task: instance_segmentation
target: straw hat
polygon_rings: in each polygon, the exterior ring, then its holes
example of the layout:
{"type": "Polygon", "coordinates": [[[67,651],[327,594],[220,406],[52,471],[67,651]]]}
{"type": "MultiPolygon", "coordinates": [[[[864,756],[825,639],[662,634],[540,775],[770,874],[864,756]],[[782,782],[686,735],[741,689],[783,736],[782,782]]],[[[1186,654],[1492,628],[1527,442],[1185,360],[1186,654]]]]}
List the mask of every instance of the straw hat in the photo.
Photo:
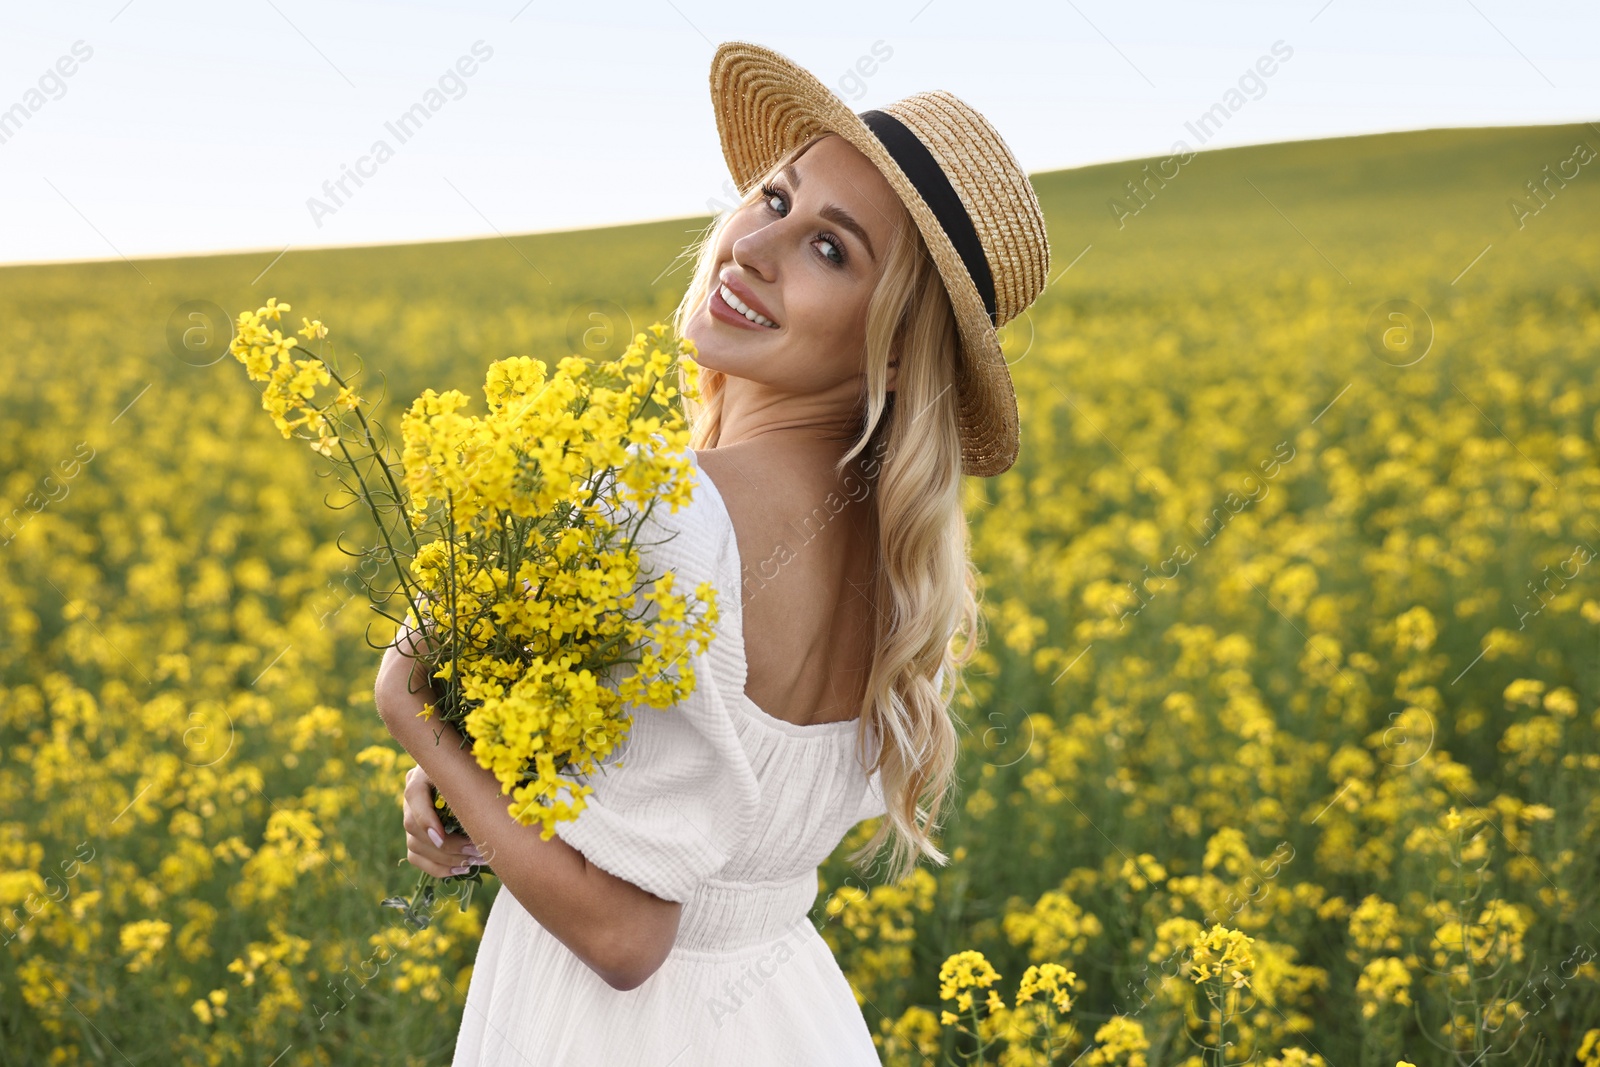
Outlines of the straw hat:
{"type": "Polygon", "coordinates": [[[942,89],[917,93],[882,108],[855,113],[814,76],[780,54],[748,42],[726,42],[717,49],[710,70],[711,94],[725,159],[742,196],[788,151],[825,130],[843,136],[874,163],[901,199],[924,238],[949,293],[960,331],[962,360],[956,383],[964,474],[990,477],[1012,466],[1018,450],[1018,417],[1014,389],[996,332],[1035,300],[1046,285],[1050,256],[1043,216],[1031,183],[998,133],[976,110],[942,89]]]}

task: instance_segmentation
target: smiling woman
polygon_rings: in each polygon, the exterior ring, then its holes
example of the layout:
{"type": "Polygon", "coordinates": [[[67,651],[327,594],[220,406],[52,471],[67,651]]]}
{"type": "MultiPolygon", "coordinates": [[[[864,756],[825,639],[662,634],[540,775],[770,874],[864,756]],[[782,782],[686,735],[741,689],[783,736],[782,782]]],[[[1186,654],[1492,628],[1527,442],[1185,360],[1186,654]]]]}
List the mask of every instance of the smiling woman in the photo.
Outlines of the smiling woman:
{"type": "MultiPolygon", "coordinates": [[[[697,341],[700,363],[749,382],[766,378],[768,387],[809,394],[820,404],[857,401],[861,352],[869,305],[883,272],[879,249],[888,249],[892,235],[911,229],[911,219],[890,186],[869,160],[840,136],[824,134],[802,146],[771,180],[760,183],[756,200],[747,199],[717,234],[717,286],[710,291],[705,311],[710,317],[747,331],[753,325],[774,334],[771,343],[751,346],[739,335],[705,329],[704,319],[691,318],[683,330],[697,341]],[[766,370],[762,376],[748,374],[758,363],[766,370]]],[[[892,371],[885,388],[893,389],[892,371]]]]}
{"type": "MultiPolygon", "coordinates": [[[[618,954],[586,956],[581,915],[605,922],[593,901],[539,899],[539,891],[497,894],[472,974],[454,1064],[493,1063],[878,1064],[874,1036],[838,963],[809,919],[821,865],[863,818],[886,817],[855,861],[893,842],[892,878],[905,881],[920,858],[949,862],[934,840],[952,779],[959,738],[950,708],[959,670],[975,652],[979,618],[960,476],[1001,474],[1017,456],[1016,405],[996,331],[1043,290],[1049,259],[1041,211],[1027,177],[988,122],[949,92],[926,92],[857,116],[806,71],[759,45],[725,43],[712,61],[712,96],[724,151],[742,200],[704,233],[674,327],[695,345],[700,399],[684,388],[697,481],[689,507],[660,517],[650,567],[716,586],[721,617],[709,650],[688,660],[698,687],[669,712],[635,714],[624,759],[588,781],[591,804],[555,831],[587,866],[681,910],[606,937],[618,954]]],[[[549,887],[556,896],[584,891],[576,874],[549,887]]],[[[466,781],[438,785],[455,810],[466,781]]]]}

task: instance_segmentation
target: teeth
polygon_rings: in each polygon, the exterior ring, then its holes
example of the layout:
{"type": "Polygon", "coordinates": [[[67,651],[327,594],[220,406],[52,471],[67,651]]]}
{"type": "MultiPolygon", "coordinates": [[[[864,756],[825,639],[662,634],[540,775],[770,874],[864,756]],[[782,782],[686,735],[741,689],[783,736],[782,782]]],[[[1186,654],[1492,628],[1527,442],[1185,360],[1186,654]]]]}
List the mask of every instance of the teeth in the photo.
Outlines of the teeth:
{"type": "Polygon", "coordinates": [[[720,294],[729,305],[742,314],[749,320],[770,328],[775,328],[776,324],[769,319],[750,309],[724,284],[720,288],[720,294]]]}

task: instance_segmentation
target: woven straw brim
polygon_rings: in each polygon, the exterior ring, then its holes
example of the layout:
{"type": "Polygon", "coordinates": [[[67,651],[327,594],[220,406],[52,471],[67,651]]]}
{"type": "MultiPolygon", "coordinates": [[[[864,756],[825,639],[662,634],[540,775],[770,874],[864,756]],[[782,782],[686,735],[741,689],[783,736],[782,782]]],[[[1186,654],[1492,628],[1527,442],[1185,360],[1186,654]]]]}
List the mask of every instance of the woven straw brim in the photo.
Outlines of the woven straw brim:
{"type": "Polygon", "coordinates": [[[920,93],[880,108],[914,131],[951,181],[975,227],[994,278],[997,323],[991,321],[975,283],[932,209],[886,148],[858,116],[813,75],[776,52],[744,41],[720,45],[711,64],[711,94],[724,156],[742,196],[790,150],[824,131],[837,132],[870,159],[901,199],[921,233],[947,289],[958,324],[962,351],[955,384],[964,474],[985,477],[1002,473],[1015,462],[1019,440],[1018,411],[1011,377],[996,332],[1042,292],[1049,267],[1049,252],[1041,210],[1031,183],[999,135],[980,114],[944,90],[920,93]]]}

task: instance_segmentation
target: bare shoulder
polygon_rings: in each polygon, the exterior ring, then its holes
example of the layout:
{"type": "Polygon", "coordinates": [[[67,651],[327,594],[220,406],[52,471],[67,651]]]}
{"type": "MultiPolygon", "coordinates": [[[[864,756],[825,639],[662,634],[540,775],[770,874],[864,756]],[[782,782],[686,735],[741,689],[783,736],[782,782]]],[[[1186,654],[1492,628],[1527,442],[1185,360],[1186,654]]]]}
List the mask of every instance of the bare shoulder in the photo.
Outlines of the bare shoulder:
{"type": "Polygon", "coordinates": [[[763,548],[782,538],[784,519],[774,503],[793,491],[792,484],[787,490],[781,470],[774,469],[772,456],[746,444],[698,451],[696,458],[704,476],[710,478],[729,515],[737,538],[741,559],[748,565],[762,556],[763,548]]]}
{"type": "Polygon", "coordinates": [[[781,443],[758,440],[696,452],[701,471],[711,479],[734,524],[746,569],[797,539],[806,523],[816,524],[820,512],[836,513],[843,507],[845,494],[838,476],[814,456],[803,455],[781,443]]]}
{"type": "Polygon", "coordinates": [[[769,713],[800,725],[853,717],[863,649],[870,648],[871,604],[860,597],[873,563],[869,531],[861,525],[862,493],[850,491],[819,449],[806,455],[782,444],[758,439],[696,453],[704,476],[711,479],[731,518],[740,558],[748,696],[769,713]]]}

